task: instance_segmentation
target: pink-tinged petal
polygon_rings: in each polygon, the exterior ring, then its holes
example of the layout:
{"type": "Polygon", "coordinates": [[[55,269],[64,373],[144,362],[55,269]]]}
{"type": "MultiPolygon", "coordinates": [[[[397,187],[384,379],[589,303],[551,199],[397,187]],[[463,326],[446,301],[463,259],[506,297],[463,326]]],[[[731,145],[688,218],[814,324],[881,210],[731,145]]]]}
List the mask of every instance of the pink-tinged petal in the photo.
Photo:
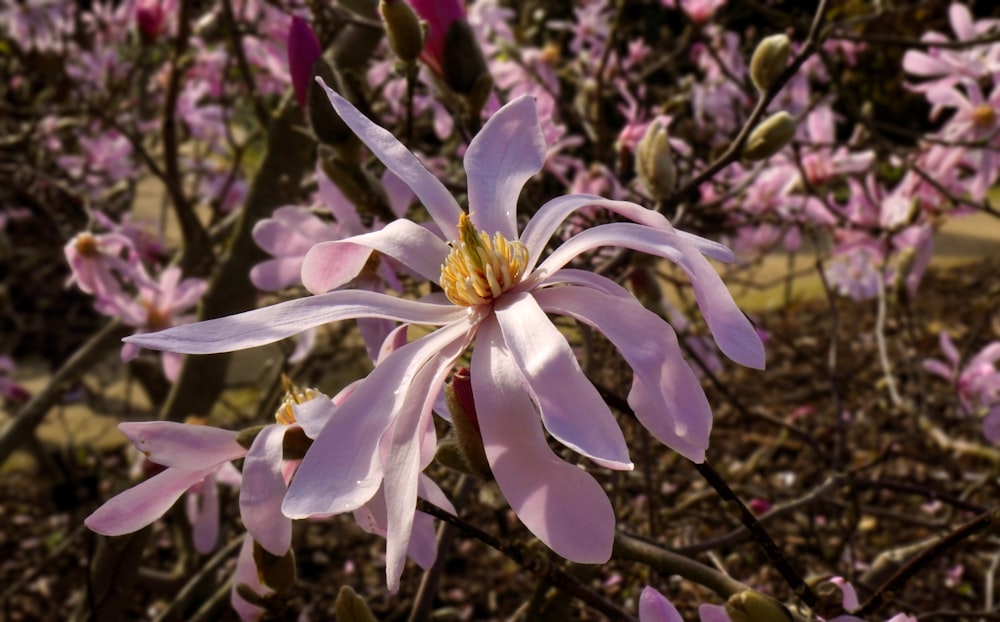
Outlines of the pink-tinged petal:
{"type": "Polygon", "coordinates": [[[535,271],[542,277],[552,274],[581,253],[604,246],[624,247],[669,259],[681,267],[691,281],[696,299],[717,344],[724,354],[736,362],[749,367],[763,369],[765,360],[763,343],[753,325],[738,307],[719,276],[708,261],[687,241],[674,233],[629,223],[613,223],[588,229],[570,238],[541,263],[535,271]]]}
{"type": "Polygon", "coordinates": [[[111,498],[84,520],[85,523],[91,530],[104,535],[115,536],[134,532],[150,524],[164,515],[174,504],[185,491],[205,478],[213,469],[191,470],[176,469],[170,468],[111,498]]]}
{"type": "Polygon", "coordinates": [[[731,621],[723,606],[703,604],[699,606],[698,612],[701,622],[731,622],[731,621]]]}
{"type": "Polygon", "coordinates": [[[183,355],[170,352],[163,352],[161,355],[161,363],[164,375],[170,382],[175,382],[179,376],[183,362],[183,355]]]}
{"type": "Polygon", "coordinates": [[[683,622],[683,620],[675,607],[661,594],[653,588],[646,586],[641,593],[639,601],[639,616],[640,622],[683,622]]]}
{"type": "Polygon", "coordinates": [[[316,168],[316,177],[319,195],[323,203],[328,209],[344,232],[349,235],[357,235],[365,232],[369,229],[364,226],[357,211],[357,207],[345,196],[337,185],[328,177],[323,168],[321,159],[317,159],[316,168]]]}
{"type": "Polygon", "coordinates": [[[852,611],[856,609],[860,606],[860,602],[856,592],[852,585],[845,579],[839,576],[829,578],[829,582],[837,586],[842,591],[842,604],[845,609],[852,611]]]}
{"type": "Polygon", "coordinates": [[[409,210],[410,205],[414,197],[413,191],[395,174],[390,170],[387,169],[383,175],[381,181],[383,187],[386,193],[390,209],[397,218],[404,218],[409,210]]]}
{"type": "Polygon", "coordinates": [[[313,73],[312,67],[322,54],[322,49],[317,37],[306,21],[299,17],[292,16],[287,37],[287,54],[288,66],[295,95],[300,107],[306,108],[308,89],[313,73]]]}
{"type": "Polygon", "coordinates": [[[947,332],[942,331],[939,336],[939,343],[942,350],[948,361],[955,367],[957,367],[960,357],[958,350],[950,336],[947,332]]]}
{"type": "Polygon", "coordinates": [[[140,348],[134,344],[127,343],[123,345],[120,354],[121,362],[128,362],[135,359],[138,355],[140,351],[140,348]]]}
{"type": "Polygon", "coordinates": [[[979,352],[971,358],[966,369],[978,369],[988,367],[993,367],[1000,358],[1000,342],[993,342],[985,347],[979,352]]]}
{"type": "Polygon", "coordinates": [[[412,531],[406,554],[411,559],[419,566],[426,570],[431,568],[436,560],[437,552],[437,547],[435,523],[433,517],[422,512],[417,511],[414,516],[412,531]]]}
{"type": "Polygon", "coordinates": [[[368,262],[373,250],[370,246],[357,245],[345,240],[324,242],[315,245],[304,255],[300,276],[303,284],[312,294],[321,294],[342,287],[358,276],[368,262]]]}
{"type": "Polygon", "coordinates": [[[909,50],[904,54],[903,61],[903,67],[906,72],[920,76],[932,77],[951,73],[951,66],[939,59],[919,50],[909,50]]]}
{"type": "Polygon", "coordinates": [[[923,361],[923,365],[924,369],[949,381],[955,381],[953,368],[938,360],[931,359],[923,361]]]}
{"type": "Polygon", "coordinates": [[[539,172],[544,164],[547,146],[539,123],[534,98],[524,95],[503,106],[486,122],[480,131],[471,141],[464,157],[464,167],[467,172],[468,196],[471,220],[478,230],[486,232],[491,238],[496,231],[509,240],[517,239],[516,212],[518,198],[526,181],[539,172]]]}
{"type": "Polygon", "coordinates": [[[316,343],[317,329],[309,329],[299,334],[297,339],[295,348],[288,358],[288,363],[292,364],[296,364],[305,360],[312,350],[316,343]]]}
{"type": "Polygon", "coordinates": [[[1000,405],[995,405],[988,413],[983,420],[982,425],[982,430],[984,435],[987,440],[994,444],[1000,444],[1000,405]]]}
{"type": "Polygon", "coordinates": [[[565,219],[576,210],[589,206],[601,207],[641,224],[666,231],[675,231],[667,219],[660,213],[630,202],[609,200],[595,195],[578,194],[558,197],[547,202],[540,208],[525,227],[519,239],[529,250],[529,270],[533,268],[544,250],[550,238],[565,219]]]}
{"type": "Polygon", "coordinates": [[[264,291],[275,292],[293,286],[301,284],[302,280],[302,272],[303,256],[294,257],[282,257],[265,260],[253,266],[250,270],[249,275],[251,283],[259,290],[264,291]]]}
{"type": "Polygon", "coordinates": [[[331,399],[325,395],[321,395],[306,402],[299,404],[293,404],[293,409],[297,422],[309,438],[315,439],[332,416],[336,407],[331,399]]]}
{"type": "Polygon", "coordinates": [[[488,317],[481,328],[472,356],[471,375],[486,456],[502,493],[525,526],[558,555],[579,563],[604,563],[611,557],[615,520],[614,511],[603,489],[587,472],[558,458],[549,447],[521,374],[504,342],[504,337],[495,319],[488,317]]]}
{"type": "Polygon", "coordinates": [[[236,440],[238,432],[208,426],[185,424],[167,421],[155,421],[151,422],[127,422],[119,424],[119,429],[133,444],[140,451],[151,461],[164,466],[190,470],[213,468],[225,462],[243,457],[247,451],[236,440]]]}
{"type": "Polygon", "coordinates": [[[199,302],[208,288],[208,282],[202,279],[192,278],[188,278],[178,284],[170,301],[170,310],[175,313],[186,310],[199,302]]]}
{"type": "Polygon", "coordinates": [[[495,314],[506,344],[528,383],[530,392],[538,405],[545,428],[560,442],[607,468],[626,470],[633,468],[622,432],[610,410],[594,387],[586,378],[564,336],[558,331],[532,296],[523,293],[505,296],[495,303],[495,314]]]}
{"type": "Polygon", "coordinates": [[[458,239],[457,224],[462,211],[455,199],[441,182],[429,172],[419,160],[388,131],[372,122],[347,101],[323,83],[321,79],[317,79],[326,92],[333,106],[342,119],[382,163],[409,186],[441,229],[447,239],[458,239]]]}
{"type": "Polygon", "coordinates": [[[213,472],[209,472],[201,483],[188,492],[186,499],[188,516],[192,529],[192,538],[195,549],[202,554],[210,553],[215,547],[218,541],[220,514],[220,508],[217,484],[213,472]]]}
{"type": "Polygon", "coordinates": [[[386,573],[388,590],[393,593],[397,591],[411,540],[421,465],[421,438],[430,419],[433,402],[454,362],[465,349],[465,341],[460,339],[449,344],[419,370],[407,390],[409,396],[380,441],[387,513],[386,573]]]}
{"type": "Polygon", "coordinates": [[[240,493],[240,514],[250,535],[266,550],[276,556],[283,556],[290,548],[292,527],[291,521],[281,513],[281,505],[287,486],[282,472],[283,442],[286,427],[282,425],[269,425],[262,429],[253,442],[245,458],[243,470],[243,482],[240,493]]]}
{"type": "Polygon", "coordinates": [[[437,484],[428,476],[421,474],[419,479],[418,496],[426,500],[440,508],[452,514],[457,516],[457,512],[449,499],[437,484]]]}
{"type": "Polygon", "coordinates": [[[252,235],[256,244],[271,255],[280,256],[302,256],[312,245],[319,242],[338,238],[336,226],[321,220],[307,208],[299,206],[283,206],[275,210],[272,217],[260,220],[253,227],[252,235]]]}
{"type": "Polygon", "coordinates": [[[365,345],[369,357],[373,360],[377,360],[379,350],[387,337],[396,327],[395,323],[385,319],[369,318],[359,318],[357,322],[360,334],[365,345]]]}
{"type": "Polygon", "coordinates": [[[221,318],[175,327],[158,332],[127,337],[123,340],[146,348],[194,354],[203,354],[232,351],[268,344],[297,334],[305,330],[331,322],[362,317],[379,317],[396,321],[420,324],[440,325],[459,320],[466,315],[466,310],[452,305],[440,305],[402,299],[379,293],[357,290],[344,290],[289,301],[275,305],[221,318]]]}
{"type": "Polygon", "coordinates": [[[466,322],[456,322],[398,349],[376,367],[337,408],[306,454],[290,486],[282,507],[284,514],[291,518],[336,514],[354,510],[369,501],[382,484],[382,469],[377,448],[380,437],[409,396],[407,390],[420,368],[443,349],[458,340],[466,344],[472,339],[474,327],[466,322]]]}
{"type": "Polygon", "coordinates": [[[238,592],[237,587],[241,584],[245,584],[258,594],[265,595],[272,591],[262,583],[253,556],[253,539],[247,535],[242,544],[233,575],[232,582],[231,603],[243,622],[257,622],[262,619],[266,611],[262,608],[247,602],[238,592]]]}
{"type": "Polygon", "coordinates": [[[372,250],[376,250],[398,261],[425,279],[436,282],[440,279],[442,265],[450,252],[448,244],[422,226],[404,218],[392,222],[381,230],[337,241],[322,243],[313,247],[306,256],[302,273],[303,283],[311,292],[320,293],[342,286],[358,275],[367,262],[372,250]]]}
{"type": "Polygon", "coordinates": [[[976,38],[977,34],[969,8],[956,1],[949,6],[949,17],[953,30],[959,39],[963,40],[976,38]]]}
{"type": "Polygon", "coordinates": [[[568,315],[595,327],[609,339],[634,371],[633,386],[627,399],[640,422],[659,440],[692,461],[701,462],[708,446],[712,423],[711,408],[696,376],[684,359],[674,331],[670,325],[633,299],[622,296],[613,296],[581,287],[566,286],[534,291],[535,300],[547,312],[568,315]]]}

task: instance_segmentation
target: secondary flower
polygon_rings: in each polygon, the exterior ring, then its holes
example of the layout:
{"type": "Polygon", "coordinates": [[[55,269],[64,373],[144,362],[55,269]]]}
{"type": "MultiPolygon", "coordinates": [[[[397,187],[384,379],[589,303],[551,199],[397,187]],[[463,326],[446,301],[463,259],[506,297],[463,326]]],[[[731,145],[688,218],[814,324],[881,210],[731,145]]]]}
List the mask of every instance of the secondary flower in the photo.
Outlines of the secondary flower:
{"type": "Polygon", "coordinates": [[[954,343],[948,334],[942,331],[939,337],[940,346],[948,362],[928,358],[922,363],[926,370],[947,380],[954,383],[963,409],[970,414],[986,413],[982,423],[983,434],[991,443],[1000,444],[1000,369],[996,366],[1000,358],[1000,341],[989,344],[971,358],[964,367],[960,367],[960,355],[954,343]]]}
{"type": "Polygon", "coordinates": [[[472,343],[471,374],[485,454],[500,490],[526,526],[557,553],[576,562],[599,563],[610,558],[615,518],[605,491],[588,473],[560,459],[548,446],[543,429],[566,446],[610,469],[632,469],[625,440],[610,410],[583,373],[568,342],[546,314],[562,314],[598,328],[616,346],[635,373],[628,399],[640,422],[657,438],[693,461],[703,460],[712,422],[710,407],[694,373],[683,359],[674,330],[609,278],[565,266],[579,255],[602,246],[620,246],[673,260],[689,275],[700,308],[722,352],[737,362],[760,369],[764,363],[763,344],[703,254],[729,261],[732,253],[720,245],[673,229],[661,214],[632,203],[585,195],[560,196],[542,206],[518,235],[516,218],[517,199],[524,183],[542,168],[547,149],[532,98],[522,97],[504,106],[488,120],[465,152],[470,212],[466,214],[445,187],[400,142],[328,88],[329,99],[344,121],[385,165],[411,187],[442,234],[402,218],[377,231],[315,246],[306,257],[301,276],[315,296],[233,316],[126,339],[141,346],[191,353],[228,351],[269,343],[328,322],[367,316],[442,327],[392,352],[354,390],[315,439],[285,497],[283,512],[295,518],[352,511],[384,489],[387,514],[387,576],[390,589],[397,589],[412,525],[419,480],[434,403],[451,368],[472,343]],[[428,280],[440,283],[445,292],[420,301],[405,300],[374,292],[336,289],[361,272],[374,250],[393,258],[428,280]],[[602,207],[634,222],[606,224],[578,233],[542,260],[548,240],[570,213],[583,207],[602,207]]]}

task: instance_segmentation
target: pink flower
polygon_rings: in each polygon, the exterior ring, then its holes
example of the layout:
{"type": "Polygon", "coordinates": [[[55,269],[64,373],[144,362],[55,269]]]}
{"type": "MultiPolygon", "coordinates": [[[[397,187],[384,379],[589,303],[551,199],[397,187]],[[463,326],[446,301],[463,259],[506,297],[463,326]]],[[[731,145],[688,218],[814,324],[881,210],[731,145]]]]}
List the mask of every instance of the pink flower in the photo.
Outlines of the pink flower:
{"type": "Polygon", "coordinates": [[[340,513],[359,508],[383,488],[387,507],[387,578],[390,589],[397,589],[413,521],[424,443],[436,399],[452,366],[474,341],[470,370],[485,453],[501,492],[527,527],[558,554],[581,563],[600,563],[611,556],[615,517],[604,490],[588,473],[560,459],[549,447],[544,433],[608,469],[632,469],[625,440],[610,410],[583,373],[567,340],[547,317],[547,313],[566,315],[603,331],[635,372],[628,399],[638,418],[653,435],[691,460],[703,461],[712,421],[710,407],[696,377],[684,360],[673,329],[609,278],[564,266],[579,255],[602,246],[621,246],[673,260],[689,275],[700,308],[721,350],[736,362],[761,369],[765,361],[761,340],[702,253],[724,261],[733,259],[726,247],[673,229],[661,214],[632,203],[579,194],[560,197],[543,204],[518,236],[515,206],[523,184],[543,167],[546,148],[532,98],[520,98],[501,108],[472,140],[465,155],[470,213],[465,214],[449,191],[398,141],[330,89],[326,90],[335,109],[378,159],[410,186],[439,228],[442,237],[404,218],[378,231],[315,246],[304,259],[303,284],[317,295],[242,314],[126,339],[140,346],[191,353],[207,353],[247,348],[277,340],[328,322],[365,316],[442,327],[400,348],[383,360],[340,406],[304,458],[282,507],[293,518],[340,513]],[[430,281],[440,281],[445,292],[418,302],[359,290],[330,291],[355,278],[375,251],[392,258],[430,281]],[[570,213],[587,206],[599,206],[635,222],[598,225],[571,238],[543,260],[541,256],[551,236],[570,213]]]}
{"type": "Polygon", "coordinates": [[[123,285],[138,284],[153,285],[140,262],[132,241],[125,235],[117,233],[93,234],[89,232],[83,232],[73,237],[64,247],[64,252],[72,273],[69,283],[75,282],[82,291],[96,297],[99,308],[116,308],[129,297],[124,293],[123,285]]]}
{"type": "MultiPolygon", "coordinates": [[[[114,315],[120,315],[124,323],[137,328],[136,335],[191,322],[194,318],[193,314],[183,313],[198,303],[208,287],[208,283],[204,279],[189,278],[182,281],[180,268],[171,265],[162,272],[159,284],[152,286],[140,286],[138,300],[117,300],[114,315]]],[[[163,370],[166,377],[172,381],[177,379],[183,357],[175,353],[167,352],[162,355],[163,370]]],[[[138,355],[139,350],[137,346],[126,343],[123,347],[121,353],[122,360],[127,361],[138,355]]]]}
{"type": "Polygon", "coordinates": [[[939,337],[940,346],[947,360],[927,359],[922,364],[927,371],[954,383],[962,406],[967,413],[986,412],[982,425],[983,433],[990,442],[1000,445],[1000,369],[996,366],[1000,358],[1000,341],[989,344],[976,354],[962,367],[958,350],[948,334],[942,331],[939,337]]]}

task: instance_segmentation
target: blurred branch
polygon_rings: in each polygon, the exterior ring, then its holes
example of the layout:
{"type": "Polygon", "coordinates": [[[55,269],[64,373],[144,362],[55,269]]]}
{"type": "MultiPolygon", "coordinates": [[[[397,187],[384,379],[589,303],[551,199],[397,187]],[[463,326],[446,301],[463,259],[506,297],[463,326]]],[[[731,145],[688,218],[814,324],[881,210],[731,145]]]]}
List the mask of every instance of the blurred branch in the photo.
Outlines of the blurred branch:
{"type": "Polygon", "coordinates": [[[751,588],[721,572],[689,558],[633,536],[619,532],[615,534],[614,558],[638,562],[649,566],[666,575],[677,575],[713,590],[717,594],[724,599],[751,588]]]}
{"type": "Polygon", "coordinates": [[[180,0],[177,21],[178,29],[174,44],[164,99],[162,126],[165,184],[175,210],[184,240],[184,246],[180,264],[183,272],[189,274],[204,274],[211,265],[211,246],[209,238],[184,190],[183,177],[180,167],[179,143],[176,112],[181,90],[181,85],[191,33],[191,13],[193,0],[180,0]]]}
{"type": "Polygon", "coordinates": [[[49,411],[59,400],[86,372],[90,371],[107,352],[120,344],[120,340],[132,330],[117,320],[110,322],[72,355],[52,378],[43,390],[26,403],[13,418],[6,422],[0,430],[0,464],[6,461],[12,452],[24,444],[49,411]]]}

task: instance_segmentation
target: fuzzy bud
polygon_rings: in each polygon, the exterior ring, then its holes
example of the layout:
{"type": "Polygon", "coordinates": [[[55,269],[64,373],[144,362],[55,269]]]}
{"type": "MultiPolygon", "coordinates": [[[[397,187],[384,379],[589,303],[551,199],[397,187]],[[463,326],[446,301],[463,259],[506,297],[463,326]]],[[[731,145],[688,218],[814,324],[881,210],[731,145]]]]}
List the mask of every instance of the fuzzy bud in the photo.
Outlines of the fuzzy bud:
{"type": "Polygon", "coordinates": [[[274,555],[262,547],[258,542],[253,541],[253,557],[261,582],[268,587],[279,593],[285,593],[293,587],[295,581],[296,571],[293,552],[290,550],[281,556],[274,555]]]}
{"type": "Polygon", "coordinates": [[[725,605],[725,609],[732,622],[793,622],[793,616],[783,604],[772,597],[753,590],[746,590],[730,596],[725,605]]]}
{"type": "Polygon", "coordinates": [[[770,88],[785,69],[791,52],[791,46],[789,38],[783,34],[778,34],[767,37],[760,42],[755,50],[750,62],[749,74],[759,93],[764,93],[770,88]]]}
{"type": "Polygon", "coordinates": [[[385,24],[387,37],[390,47],[399,59],[407,63],[412,63],[417,59],[423,49],[425,40],[425,33],[416,14],[410,5],[404,0],[381,0],[379,9],[385,24]]]}
{"type": "Polygon", "coordinates": [[[659,119],[655,119],[648,127],[643,137],[636,146],[635,161],[636,174],[649,193],[654,199],[663,200],[672,192],[676,179],[676,169],[670,148],[668,135],[666,129],[659,119]]]}
{"type": "Polygon", "coordinates": [[[458,446],[471,472],[485,479],[492,479],[492,474],[486,457],[476,412],[470,374],[468,368],[461,368],[453,375],[451,383],[445,387],[445,399],[452,417],[452,422],[455,432],[458,446]]]}
{"type": "Polygon", "coordinates": [[[340,589],[334,607],[337,622],[376,622],[376,619],[367,605],[364,599],[360,596],[349,586],[343,585],[340,589]]]}
{"type": "Polygon", "coordinates": [[[765,159],[775,154],[787,145],[795,135],[796,121],[794,117],[785,111],[779,111],[761,122],[751,133],[743,149],[743,158],[750,161],[757,161],[765,159]]]}

